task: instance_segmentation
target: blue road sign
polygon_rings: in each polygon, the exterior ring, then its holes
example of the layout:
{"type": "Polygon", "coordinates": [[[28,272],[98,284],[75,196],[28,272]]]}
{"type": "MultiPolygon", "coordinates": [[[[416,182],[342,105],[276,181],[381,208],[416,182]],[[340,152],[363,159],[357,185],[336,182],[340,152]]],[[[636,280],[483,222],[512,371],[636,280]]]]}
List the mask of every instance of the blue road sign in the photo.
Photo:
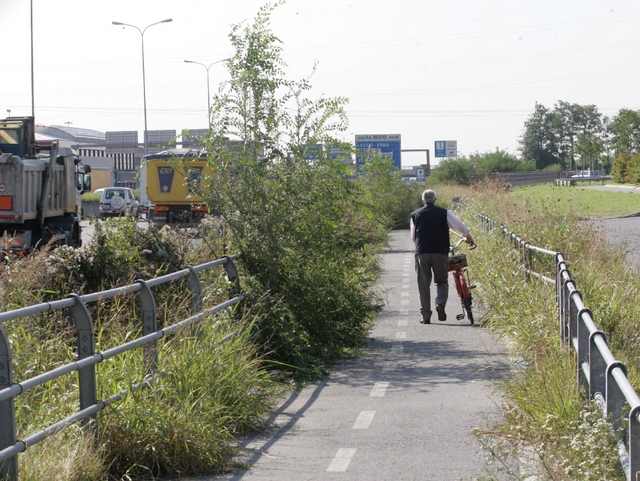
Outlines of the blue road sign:
{"type": "Polygon", "coordinates": [[[374,134],[372,135],[355,135],[355,145],[358,151],[356,161],[358,165],[363,165],[366,158],[371,157],[375,155],[379,155],[392,161],[395,167],[401,169],[401,134],[374,134]]]}
{"type": "Polygon", "coordinates": [[[442,157],[457,157],[457,141],[435,141],[435,158],[442,157]]]}

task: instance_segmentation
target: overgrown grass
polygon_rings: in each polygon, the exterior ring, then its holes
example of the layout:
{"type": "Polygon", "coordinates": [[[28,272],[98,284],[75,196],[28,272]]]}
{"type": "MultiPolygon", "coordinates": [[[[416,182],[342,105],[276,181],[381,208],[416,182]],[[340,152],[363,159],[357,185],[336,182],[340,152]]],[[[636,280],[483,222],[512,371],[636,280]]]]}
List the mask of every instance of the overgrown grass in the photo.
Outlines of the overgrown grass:
{"type": "MultiPolygon", "coordinates": [[[[221,314],[176,337],[164,338],[158,342],[159,367],[164,375],[148,389],[141,390],[101,412],[97,444],[91,433],[76,426],[29,449],[19,457],[21,480],[59,479],[82,481],[121,479],[125,476],[173,476],[207,474],[228,468],[238,448],[237,437],[250,430],[261,429],[264,414],[274,401],[274,395],[288,385],[279,374],[277,380],[265,369],[256,338],[258,314],[241,309],[221,314]]],[[[82,249],[41,250],[24,259],[14,259],[0,274],[2,310],[58,299],[71,290],[85,294],[91,287],[104,288],[130,283],[143,274],[157,275],[177,269],[180,262],[195,264],[202,263],[205,252],[182,250],[189,240],[181,233],[152,230],[138,231],[133,219],[117,219],[97,226],[95,242],[82,249]]],[[[75,331],[61,310],[10,321],[3,325],[11,341],[14,381],[18,382],[75,360],[75,331]]],[[[77,379],[75,372],[22,394],[15,399],[18,437],[23,439],[79,410],[77,379]]],[[[96,351],[100,352],[141,336],[140,311],[133,296],[124,296],[89,305],[95,328],[96,351]]],[[[142,349],[136,349],[102,362],[97,367],[98,399],[105,399],[142,381],[146,374],[142,349]]],[[[175,282],[154,288],[159,326],[171,325],[190,315],[190,294],[184,282],[175,282]]],[[[226,274],[221,267],[202,273],[204,307],[216,305],[228,299],[226,274]]]]}
{"type": "Polygon", "coordinates": [[[211,474],[227,468],[239,447],[237,436],[262,427],[262,415],[270,406],[277,389],[270,376],[261,366],[260,358],[256,355],[257,347],[251,340],[252,327],[246,320],[239,323],[231,316],[224,316],[217,323],[209,319],[196,329],[167,341],[161,348],[160,366],[165,376],[148,390],[140,390],[104,413],[101,438],[104,442],[102,447],[111,463],[110,470],[121,475],[126,474],[133,477],[195,475],[211,474]]]}
{"type": "MultiPolygon", "coordinates": [[[[537,461],[526,468],[545,479],[618,479],[614,435],[603,421],[600,412],[588,403],[576,386],[574,355],[560,342],[555,303],[555,288],[537,280],[525,282],[519,255],[500,233],[482,234],[477,227],[473,232],[480,246],[473,255],[473,272],[479,286],[476,293],[487,310],[486,324],[502,335],[517,367],[503,383],[505,414],[503,423],[484,435],[483,440],[498,467],[490,477],[497,480],[506,471],[513,470],[512,477],[524,476],[508,457],[534,453],[537,461]]],[[[638,390],[637,317],[630,311],[638,302],[638,282],[623,266],[620,253],[608,248],[580,219],[585,212],[548,197],[542,189],[543,199],[534,198],[531,189],[527,196],[488,184],[466,192],[469,208],[466,213],[471,223],[475,212],[486,213],[532,244],[562,252],[569,261],[572,274],[584,296],[585,304],[592,309],[597,325],[608,334],[613,355],[627,364],[632,382],[638,390]]],[[[539,256],[534,259],[536,269],[554,278],[553,263],[539,256]]]]}

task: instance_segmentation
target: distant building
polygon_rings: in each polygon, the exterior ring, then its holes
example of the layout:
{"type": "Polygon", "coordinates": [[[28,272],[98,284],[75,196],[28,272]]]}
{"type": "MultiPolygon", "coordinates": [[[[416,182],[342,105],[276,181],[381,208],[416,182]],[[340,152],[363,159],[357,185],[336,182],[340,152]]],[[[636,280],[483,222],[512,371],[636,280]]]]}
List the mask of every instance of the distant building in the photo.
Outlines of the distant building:
{"type": "MultiPolygon", "coordinates": [[[[138,131],[124,131],[102,132],[90,129],[69,126],[51,125],[36,125],[35,129],[37,142],[44,145],[57,141],[61,147],[67,147],[76,150],[82,162],[92,168],[92,189],[116,186],[139,187],[137,180],[137,173],[144,155],[144,144],[138,142],[138,131]]],[[[149,153],[156,153],[171,147],[175,147],[176,130],[155,130],[147,132],[149,153]]]]}

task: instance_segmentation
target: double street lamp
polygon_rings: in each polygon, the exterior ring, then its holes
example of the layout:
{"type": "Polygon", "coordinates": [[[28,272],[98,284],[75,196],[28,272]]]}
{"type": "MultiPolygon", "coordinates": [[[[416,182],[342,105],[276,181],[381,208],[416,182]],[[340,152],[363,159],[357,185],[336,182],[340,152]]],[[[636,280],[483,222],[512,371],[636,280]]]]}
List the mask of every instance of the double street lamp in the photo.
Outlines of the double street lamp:
{"type": "Polygon", "coordinates": [[[141,30],[137,26],[125,23],[113,21],[112,24],[114,25],[126,27],[127,26],[137,29],[141,35],[142,43],[142,66],[143,88],[143,95],[144,117],[144,155],[146,156],[148,153],[147,128],[147,120],[146,97],[146,85],[145,72],[144,49],[144,34],[149,27],[163,23],[167,23],[172,22],[171,18],[157,22],[153,23],[141,30]]]}
{"type": "Polygon", "coordinates": [[[216,64],[230,59],[227,58],[213,62],[208,66],[202,63],[189,60],[184,60],[185,63],[197,64],[202,66],[206,69],[207,79],[207,88],[208,110],[208,119],[210,124],[211,118],[211,110],[210,99],[211,101],[210,92],[209,71],[210,67],[216,64]]]}

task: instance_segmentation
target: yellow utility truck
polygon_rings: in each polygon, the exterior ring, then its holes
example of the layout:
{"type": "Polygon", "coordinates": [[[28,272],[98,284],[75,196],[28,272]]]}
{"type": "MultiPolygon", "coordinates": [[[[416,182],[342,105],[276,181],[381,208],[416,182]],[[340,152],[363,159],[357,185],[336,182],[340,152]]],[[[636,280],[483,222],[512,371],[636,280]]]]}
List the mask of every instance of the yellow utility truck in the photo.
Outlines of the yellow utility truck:
{"type": "Polygon", "coordinates": [[[207,164],[206,152],[184,149],[174,149],[144,156],[140,174],[141,196],[141,204],[148,203],[147,219],[152,223],[160,225],[173,224],[194,224],[207,214],[207,207],[202,198],[195,193],[194,189],[198,186],[205,186],[211,173],[211,167],[207,164]]]}

